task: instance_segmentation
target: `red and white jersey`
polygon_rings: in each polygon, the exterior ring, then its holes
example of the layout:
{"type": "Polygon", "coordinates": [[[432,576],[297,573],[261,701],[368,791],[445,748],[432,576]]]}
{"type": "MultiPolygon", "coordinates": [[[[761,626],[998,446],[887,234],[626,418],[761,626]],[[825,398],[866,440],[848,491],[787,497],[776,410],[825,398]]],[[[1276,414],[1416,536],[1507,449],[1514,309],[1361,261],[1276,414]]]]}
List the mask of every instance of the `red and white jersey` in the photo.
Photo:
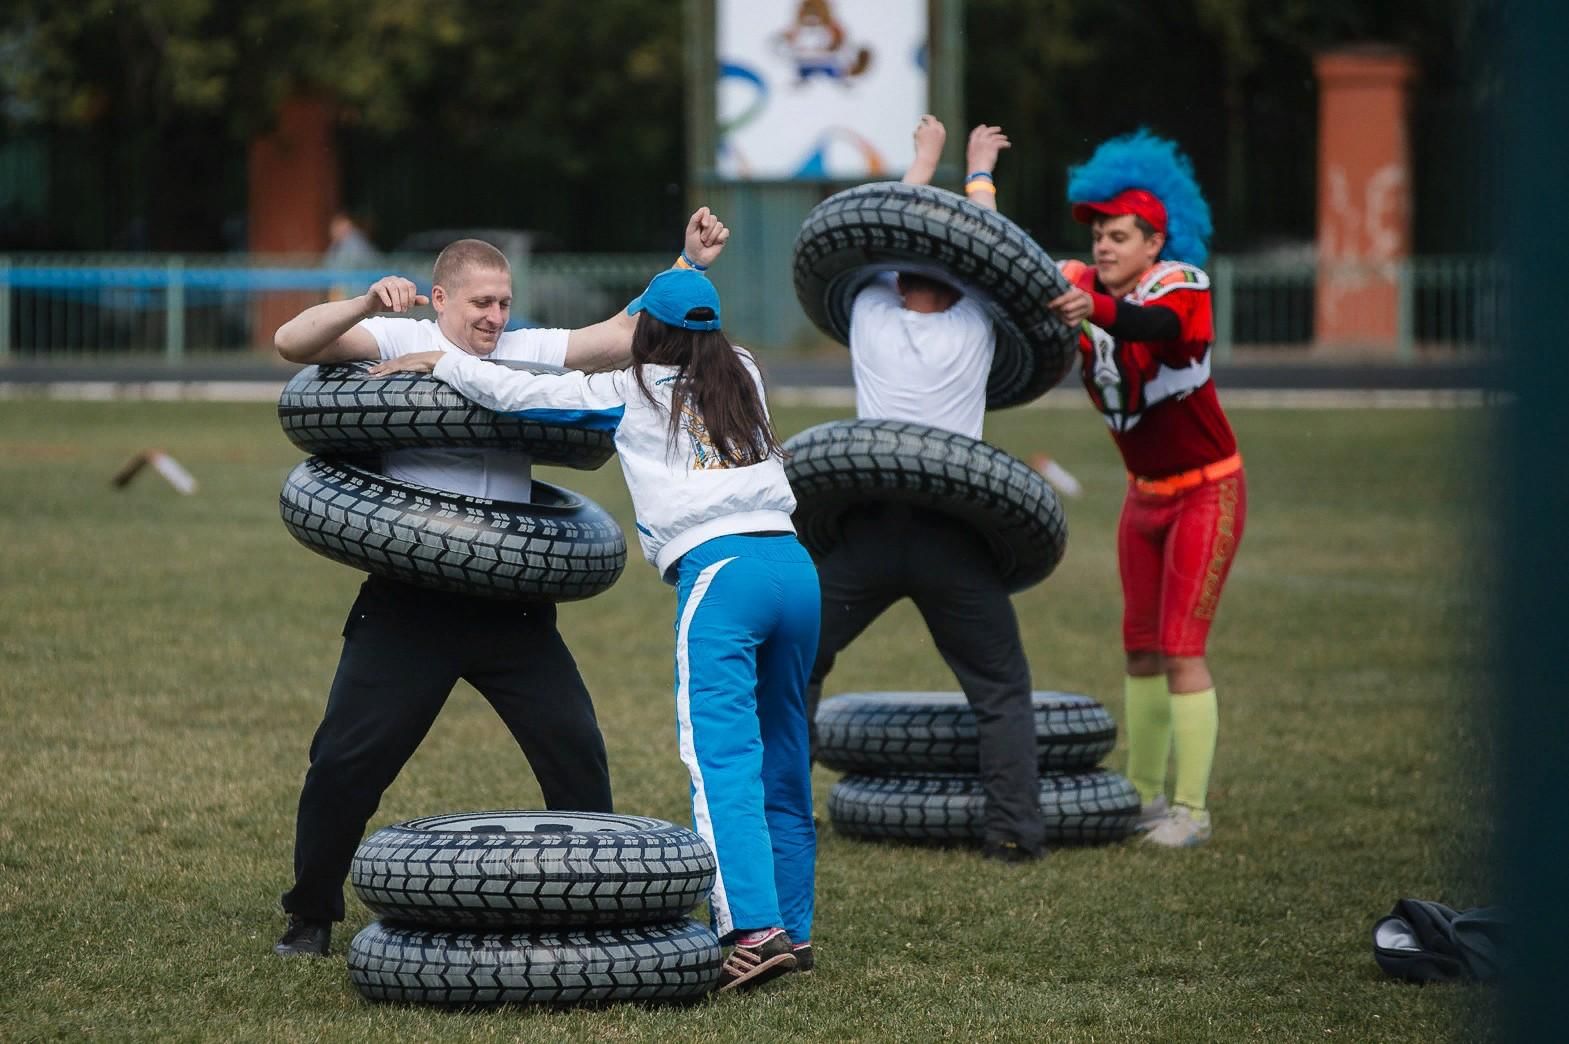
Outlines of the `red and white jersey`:
{"type": "MultiPolygon", "coordinates": [[[[1163,260],[1152,267],[1123,299],[1139,306],[1158,305],[1174,312],[1180,321],[1180,335],[1174,340],[1147,342],[1119,340],[1109,332],[1086,321],[1080,336],[1081,375],[1092,402],[1105,418],[1129,471],[1141,477],[1156,478],[1197,468],[1226,458],[1236,453],[1236,440],[1216,395],[1210,369],[1213,326],[1209,276],[1195,266],[1163,260]]],[[[1098,290],[1093,267],[1080,273],[1077,282],[1085,290],[1098,290]]]]}

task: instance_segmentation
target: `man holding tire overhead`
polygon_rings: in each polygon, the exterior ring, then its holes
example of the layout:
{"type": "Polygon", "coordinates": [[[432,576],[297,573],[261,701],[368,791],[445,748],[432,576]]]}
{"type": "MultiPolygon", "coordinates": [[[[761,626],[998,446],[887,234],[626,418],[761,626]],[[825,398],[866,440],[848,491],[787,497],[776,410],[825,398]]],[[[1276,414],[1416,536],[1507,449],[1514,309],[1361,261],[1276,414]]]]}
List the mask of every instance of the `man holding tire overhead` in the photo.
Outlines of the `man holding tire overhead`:
{"type": "Polygon", "coordinates": [[[1083,327],[1079,338],[1082,378],[1093,404],[1104,416],[1130,476],[1118,530],[1118,557],[1124,595],[1125,723],[1129,746],[1128,774],[1144,802],[1141,823],[1149,842],[1170,847],[1202,845],[1212,835],[1206,796],[1218,731],[1217,693],[1205,659],[1207,636],[1246,520],[1246,484],[1234,434],[1218,400],[1209,367],[1213,328],[1208,276],[1198,267],[1206,260],[1211,217],[1188,161],[1172,143],[1141,130],[1103,143],[1086,163],[1069,171],[1068,193],[1074,218],[1092,227],[1093,267],[1070,261],[1061,266],[1074,286],[1049,304],[1062,321],[1083,327]],[[1173,801],[1165,799],[1167,763],[1175,750],[1173,801]]]}
{"type": "MultiPolygon", "coordinates": [[[[549,602],[510,602],[428,589],[374,575],[365,581],[343,628],[344,644],[322,722],[314,735],[297,815],[293,886],[281,899],[290,922],[274,949],[281,956],[327,954],[332,923],[344,917],[343,888],[356,847],[383,794],[426,735],[458,679],[467,679],[497,711],[536,774],[549,809],[609,812],[613,806],[605,749],[588,692],[556,626],[556,606],[549,602]]],[[[311,306],[278,329],[274,342],[283,359],[302,364],[389,360],[420,351],[601,369],[628,363],[636,318],[624,312],[581,330],[505,330],[513,298],[509,265],[498,249],[479,240],[459,240],[437,257],[429,302],[437,313],[433,322],[399,315],[428,302],[410,280],[387,275],[358,297],[311,306]]],[[[530,458],[508,449],[403,449],[383,455],[382,469],[400,480],[469,496],[528,502],[531,490],[530,458]]],[[[677,267],[707,266],[721,251],[730,232],[705,206],[690,217],[677,267]]]]}
{"type": "MultiPolygon", "coordinates": [[[[913,601],[976,714],[979,736],[979,770],[986,794],[983,855],[1006,862],[1026,862],[1045,854],[1034,730],[1031,679],[1008,589],[986,545],[961,523],[938,512],[905,505],[885,504],[853,508],[845,517],[840,540],[817,560],[823,595],[822,633],[809,691],[809,713],[814,716],[824,682],[838,653],[893,603],[907,596],[913,601]]],[[[947,282],[921,271],[880,276],[855,297],[848,331],[859,418],[912,421],[977,438],[982,434],[988,380],[996,344],[991,318],[978,302],[947,282]]],[[[994,168],[999,152],[1010,144],[999,127],[980,125],[968,139],[966,195],[978,206],[995,210],[994,168]]],[[[947,133],[938,119],[926,114],[915,129],[915,158],[903,181],[914,184],[930,183],[947,133]]]]}

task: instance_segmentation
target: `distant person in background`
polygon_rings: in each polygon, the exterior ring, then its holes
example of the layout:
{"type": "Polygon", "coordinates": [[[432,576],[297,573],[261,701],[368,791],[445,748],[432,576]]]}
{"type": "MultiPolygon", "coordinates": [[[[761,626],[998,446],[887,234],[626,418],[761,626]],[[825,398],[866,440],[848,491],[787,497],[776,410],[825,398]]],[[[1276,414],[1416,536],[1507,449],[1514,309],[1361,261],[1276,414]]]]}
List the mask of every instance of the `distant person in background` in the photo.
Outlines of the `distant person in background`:
{"type": "MultiPolygon", "coordinates": [[[[328,223],[329,244],[323,256],[323,268],[334,271],[350,271],[364,268],[376,262],[380,257],[380,253],[365,233],[348,213],[340,210],[334,213],[328,223]]],[[[329,295],[331,300],[341,300],[351,295],[348,285],[339,284],[333,287],[329,295]]]]}
{"type": "MultiPolygon", "coordinates": [[[[459,678],[467,679],[497,711],[535,772],[548,809],[611,812],[611,789],[603,739],[579,669],[558,630],[556,604],[503,601],[428,589],[373,575],[364,582],[343,628],[343,647],[324,716],[310,746],[310,762],[299,801],[294,856],[294,885],[281,899],[290,921],[274,949],[281,956],[327,954],[332,923],[344,918],[343,888],[355,850],[385,791],[424,738],[459,678]]],[[[631,362],[636,317],[624,311],[585,329],[505,331],[512,302],[511,274],[505,255],[488,243],[468,238],[449,245],[436,259],[430,298],[437,318],[416,320],[399,314],[428,301],[407,278],[386,275],[358,297],[311,306],[277,330],[274,343],[285,360],[302,364],[389,360],[420,351],[545,363],[592,370],[623,367],[631,362]]],[[[383,454],[382,471],[402,481],[481,498],[528,502],[531,496],[531,459],[516,450],[435,448],[399,450],[383,454]]],[[[706,267],[721,251],[730,232],[705,206],[690,217],[677,267],[706,267]]]]}
{"type": "Polygon", "coordinates": [[[1202,845],[1212,834],[1207,794],[1218,734],[1218,699],[1206,659],[1207,636],[1246,521],[1246,483],[1235,437],[1218,400],[1210,369],[1213,328],[1209,277],[1198,267],[1206,260],[1211,217],[1188,161],[1172,143],[1141,131],[1103,143],[1086,164],[1069,171],[1068,194],[1074,218],[1091,227],[1093,266],[1072,260],[1062,267],[1074,287],[1048,304],[1064,322],[1080,326],[1081,376],[1094,406],[1104,415],[1129,475],[1118,533],[1118,557],[1124,598],[1123,639],[1126,656],[1124,724],[1129,743],[1128,774],[1143,800],[1142,826],[1149,842],[1170,847],[1202,845]],[[1175,745],[1175,784],[1170,804],[1165,795],[1168,759],[1175,745]]]}
{"type": "MultiPolygon", "coordinates": [[[[979,771],[986,795],[982,852],[986,858],[1023,863],[1045,855],[1030,672],[1009,592],[987,547],[969,527],[942,513],[910,506],[868,504],[847,512],[840,541],[818,560],[822,592],[821,639],[809,691],[809,711],[814,717],[823,684],[839,653],[889,607],[906,596],[915,603],[944,661],[954,673],[978,721],[979,771]]],[[[907,421],[981,438],[987,388],[996,342],[992,321],[980,302],[948,283],[915,272],[881,275],[857,295],[852,306],[849,341],[859,418],[907,421]]],[[[967,143],[967,195],[974,204],[995,211],[994,165],[1009,141],[998,127],[982,125],[973,129],[967,143]]],[[[924,115],[915,130],[915,157],[903,181],[927,185],[935,171],[947,132],[934,116],[924,115]]]]}
{"type": "Polygon", "coordinates": [[[331,218],[328,225],[329,245],[324,255],[324,263],[330,267],[351,267],[379,258],[379,251],[351,216],[345,212],[337,211],[331,218]]]}

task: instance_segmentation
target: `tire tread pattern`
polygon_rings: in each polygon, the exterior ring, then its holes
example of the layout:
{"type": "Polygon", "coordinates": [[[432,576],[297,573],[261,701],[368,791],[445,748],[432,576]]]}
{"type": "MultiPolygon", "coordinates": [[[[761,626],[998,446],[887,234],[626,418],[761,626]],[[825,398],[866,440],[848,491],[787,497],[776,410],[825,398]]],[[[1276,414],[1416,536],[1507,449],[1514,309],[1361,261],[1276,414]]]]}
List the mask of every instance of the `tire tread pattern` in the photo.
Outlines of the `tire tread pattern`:
{"type": "MultiPolygon", "coordinates": [[[[897,776],[850,775],[839,779],[829,794],[829,818],[836,831],[848,836],[869,839],[943,843],[979,843],[983,838],[984,793],[980,779],[970,775],[915,773],[897,776]]],[[[1141,807],[1137,791],[1127,779],[1107,769],[1083,772],[1042,774],[1040,782],[1041,806],[1048,844],[1093,844],[1120,841],[1132,834],[1141,807]]]]}
{"type": "Polygon", "coordinates": [[[617,1001],[678,1001],[698,998],[711,990],[718,977],[722,953],[717,938],[708,927],[686,919],[654,926],[551,932],[465,932],[373,922],[354,937],[348,949],[347,962],[351,982],[370,1000],[452,1006],[485,1006],[509,1003],[569,1005],[617,1001]]]}
{"type": "Polygon", "coordinates": [[[995,322],[996,349],[988,380],[987,403],[992,410],[1031,401],[1049,390],[1067,374],[1077,350],[1077,333],[1057,319],[1045,304],[1070,288],[1053,260],[1021,227],[999,213],[979,207],[956,193],[930,186],[878,181],[836,193],[817,205],[805,219],[794,244],[793,273],[797,298],[813,324],[842,343],[847,343],[854,296],[881,270],[919,271],[962,284],[982,297],[995,322]]]}
{"type": "Polygon", "coordinates": [[[1022,461],[993,446],[969,436],[911,422],[884,420],[839,420],[809,428],[785,441],[787,475],[798,503],[793,519],[802,542],[815,554],[823,554],[838,542],[845,510],[857,505],[899,502],[939,511],[969,524],[987,542],[1009,589],[1015,593],[1046,579],[1059,563],[1067,545],[1067,522],[1059,498],[1047,481],[1022,461]]]}
{"type": "Polygon", "coordinates": [[[610,588],[624,569],[627,551],[624,535],[615,520],[594,501],[535,479],[533,502],[520,504],[471,497],[397,481],[353,464],[313,457],[297,465],[287,476],[279,499],[284,526],[300,543],[324,556],[357,569],[427,587],[505,599],[563,602],[587,598],[610,588]]]}
{"type": "MultiPolygon", "coordinates": [[[[278,416],[286,436],[303,452],[333,456],[370,454],[399,449],[429,447],[502,448],[526,452],[535,463],[591,470],[603,465],[615,452],[613,433],[498,414],[473,403],[442,382],[423,374],[396,373],[383,378],[367,378],[368,362],[304,367],[287,382],[279,398],[278,416]]],[[[510,368],[537,373],[566,373],[562,368],[540,364],[511,364],[510,368]]]]}
{"type": "MultiPolygon", "coordinates": [[[[451,927],[522,928],[607,925],[628,926],[678,920],[708,896],[716,878],[716,859],[708,844],[690,829],[653,818],[572,812],[574,820],[615,820],[617,829],[498,833],[442,828],[442,816],[383,827],[361,843],[351,866],[351,882],[364,905],[391,922],[451,927]]],[[[549,815],[501,812],[494,815],[549,815]]]]}
{"type": "MultiPolygon", "coordinates": [[[[823,700],[816,714],[817,761],[830,769],[848,773],[892,774],[906,772],[976,772],[980,761],[976,715],[962,694],[854,693],[823,700]]],[[[1047,771],[1092,768],[1115,747],[1117,723],[1102,705],[1085,695],[1052,692],[1032,693],[1038,767],[1047,771]]]]}

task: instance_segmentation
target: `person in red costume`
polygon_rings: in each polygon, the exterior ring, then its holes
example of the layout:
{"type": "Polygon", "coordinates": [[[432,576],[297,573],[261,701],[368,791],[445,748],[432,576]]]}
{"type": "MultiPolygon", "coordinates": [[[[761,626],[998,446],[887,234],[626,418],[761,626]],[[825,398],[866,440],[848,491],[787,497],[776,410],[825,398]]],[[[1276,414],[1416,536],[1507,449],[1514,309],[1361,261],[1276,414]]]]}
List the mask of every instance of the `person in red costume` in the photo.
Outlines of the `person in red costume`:
{"type": "Polygon", "coordinates": [[[1175,848],[1203,844],[1212,834],[1207,794],[1218,734],[1218,700],[1206,657],[1207,636],[1246,521],[1246,480],[1234,433],[1220,405],[1210,371],[1213,324],[1209,278],[1202,269],[1211,220],[1188,161],[1172,143],[1142,131],[1102,143],[1088,163],[1070,171],[1068,191],[1074,219],[1090,226],[1094,263],[1068,262],[1061,267],[1073,286],[1048,304],[1061,320],[1080,328],[1081,375],[1090,398],[1107,422],[1130,476],[1118,529],[1118,558],[1124,597],[1125,725],[1129,743],[1128,774],[1144,801],[1140,823],[1147,841],[1175,848]],[[1166,798],[1167,764],[1175,748],[1174,793],[1166,798]]]}

